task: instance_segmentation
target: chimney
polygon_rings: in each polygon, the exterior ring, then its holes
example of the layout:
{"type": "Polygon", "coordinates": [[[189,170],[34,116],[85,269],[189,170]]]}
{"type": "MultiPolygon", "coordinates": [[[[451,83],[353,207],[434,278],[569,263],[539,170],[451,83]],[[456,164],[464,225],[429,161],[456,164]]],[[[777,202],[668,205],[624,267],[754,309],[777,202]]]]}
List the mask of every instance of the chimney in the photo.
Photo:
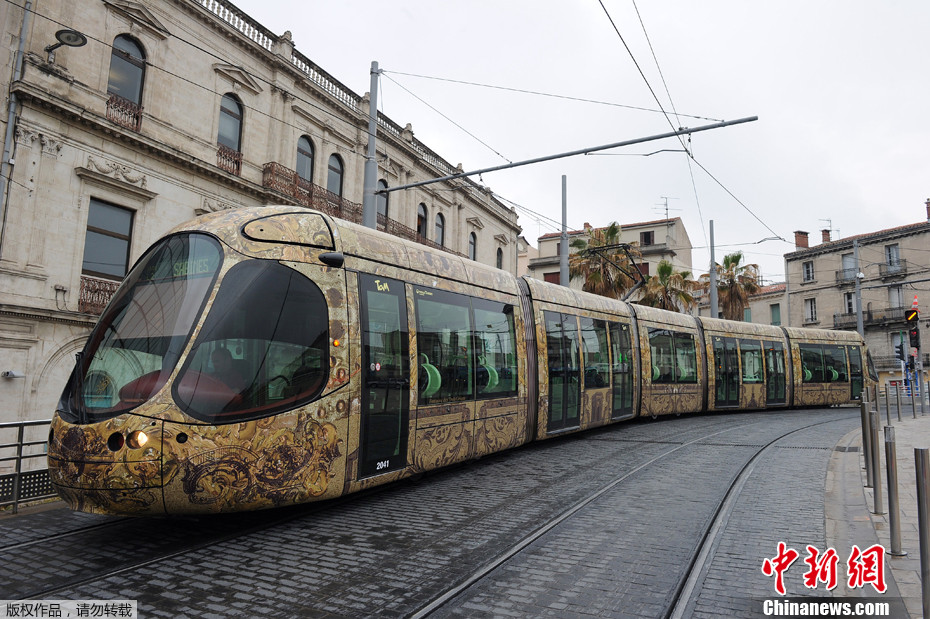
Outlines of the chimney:
{"type": "Polygon", "coordinates": [[[822,231],[821,229],[822,235],[822,243],[827,243],[831,241],[831,230],[827,229],[823,229],[822,231]]]}
{"type": "Polygon", "coordinates": [[[930,198],[928,198],[926,202],[927,216],[928,221],[930,221],[930,198]]]}
{"type": "Polygon", "coordinates": [[[796,249],[804,249],[809,247],[808,232],[804,231],[794,231],[795,239],[795,243],[796,249]]]}

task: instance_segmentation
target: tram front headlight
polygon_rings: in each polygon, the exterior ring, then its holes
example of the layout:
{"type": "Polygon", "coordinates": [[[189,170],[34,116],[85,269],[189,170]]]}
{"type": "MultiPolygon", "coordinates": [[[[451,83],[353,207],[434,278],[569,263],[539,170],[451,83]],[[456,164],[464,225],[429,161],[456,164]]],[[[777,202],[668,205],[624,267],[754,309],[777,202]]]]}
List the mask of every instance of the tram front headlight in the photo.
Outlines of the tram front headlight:
{"type": "Polygon", "coordinates": [[[147,443],[149,439],[146,433],[142,431],[134,431],[128,435],[126,442],[129,447],[133,449],[138,449],[144,447],[147,443]]]}

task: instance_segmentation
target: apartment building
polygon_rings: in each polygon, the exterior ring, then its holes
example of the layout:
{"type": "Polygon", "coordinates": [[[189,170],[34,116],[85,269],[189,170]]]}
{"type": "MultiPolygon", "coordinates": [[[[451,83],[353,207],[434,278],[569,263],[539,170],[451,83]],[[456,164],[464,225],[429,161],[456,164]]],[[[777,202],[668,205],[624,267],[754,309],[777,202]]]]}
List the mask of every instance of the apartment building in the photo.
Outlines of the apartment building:
{"type": "Polygon", "coordinates": [[[895,347],[903,342],[905,348],[911,355],[916,352],[909,343],[905,313],[917,301],[920,312],[920,350],[917,358],[925,368],[930,366],[929,345],[930,313],[930,200],[926,202],[927,220],[920,222],[836,240],[832,240],[830,230],[821,230],[821,243],[811,246],[808,231],[795,231],[795,251],[785,255],[787,283],[788,326],[799,326],[856,330],[857,324],[856,283],[858,278],[860,290],[864,336],[880,374],[881,383],[901,379],[901,363],[895,356],[895,347]]]}
{"type": "MultiPolygon", "coordinates": [[[[640,269],[646,276],[654,275],[656,266],[664,259],[672,263],[676,270],[691,270],[692,245],[681,218],[675,218],[627,224],[621,224],[620,242],[635,245],[641,254],[640,269]]],[[[538,256],[529,260],[527,275],[541,280],[559,283],[561,240],[561,233],[551,233],[538,237],[537,242],[538,256]]],[[[569,246],[575,238],[588,238],[594,228],[586,221],[583,230],[568,231],[569,246]]],[[[571,282],[571,287],[580,290],[583,284],[579,279],[571,282]]],[[[574,254],[574,249],[570,247],[570,252],[574,254]]]]}

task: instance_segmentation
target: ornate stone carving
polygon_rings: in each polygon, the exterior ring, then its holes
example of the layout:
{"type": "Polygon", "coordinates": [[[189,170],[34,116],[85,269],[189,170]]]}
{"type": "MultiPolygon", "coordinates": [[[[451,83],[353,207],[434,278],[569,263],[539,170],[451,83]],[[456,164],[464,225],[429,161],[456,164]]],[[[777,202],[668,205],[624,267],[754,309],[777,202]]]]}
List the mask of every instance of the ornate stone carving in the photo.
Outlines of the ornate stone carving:
{"type": "Polygon", "coordinates": [[[48,137],[44,134],[40,134],[39,139],[42,146],[43,154],[50,155],[56,157],[62,148],[62,143],[60,140],[48,137]]]}
{"type": "Polygon", "coordinates": [[[195,216],[201,216],[207,214],[235,208],[239,205],[211,200],[204,196],[201,207],[195,208],[195,216]]]}
{"type": "Polygon", "coordinates": [[[103,164],[97,162],[93,157],[89,156],[87,162],[88,168],[115,179],[124,181],[130,184],[135,185],[143,189],[147,189],[147,177],[143,174],[137,173],[129,167],[124,165],[104,162],[103,164]]]}
{"type": "Polygon", "coordinates": [[[17,143],[30,148],[34,142],[39,138],[39,132],[26,128],[19,124],[17,124],[15,130],[15,138],[17,143]]]}

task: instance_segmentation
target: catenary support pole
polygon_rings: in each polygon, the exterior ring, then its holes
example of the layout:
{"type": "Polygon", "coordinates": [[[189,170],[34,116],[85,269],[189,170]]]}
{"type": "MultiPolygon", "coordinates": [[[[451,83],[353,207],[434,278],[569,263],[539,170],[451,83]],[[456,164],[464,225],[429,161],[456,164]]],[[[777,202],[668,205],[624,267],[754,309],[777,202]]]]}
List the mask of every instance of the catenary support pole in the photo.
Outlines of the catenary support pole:
{"type": "Polygon", "coordinates": [[[569,253],[567,227],[567,179],[566,175],[562,175],[562,224],[560,248],[560,284],[563,286],[569,286],[570,278],[569,278],[568,255],[569,253]]]}
{"type": "Polygon", "coordinates": [[[714,221],[710,219],[709,224],[710,250],[709,281],[710,307],[710,316],[714,318],[718,318],[718,295],[716,277],[715,248],[714,245],[714,221]]]}
{"type": "Polygon", "coordinates": [[[377,122],[377,98],[378,84],[380,72],[378,62],[374,61],[371,64],[371,78],[369,100],[368,142],[366,160],[364,166],[363,221],[363,225],[373,229],[377,229],[377,209],[376,205],[377,173],[376,148],[377,122]]]}

